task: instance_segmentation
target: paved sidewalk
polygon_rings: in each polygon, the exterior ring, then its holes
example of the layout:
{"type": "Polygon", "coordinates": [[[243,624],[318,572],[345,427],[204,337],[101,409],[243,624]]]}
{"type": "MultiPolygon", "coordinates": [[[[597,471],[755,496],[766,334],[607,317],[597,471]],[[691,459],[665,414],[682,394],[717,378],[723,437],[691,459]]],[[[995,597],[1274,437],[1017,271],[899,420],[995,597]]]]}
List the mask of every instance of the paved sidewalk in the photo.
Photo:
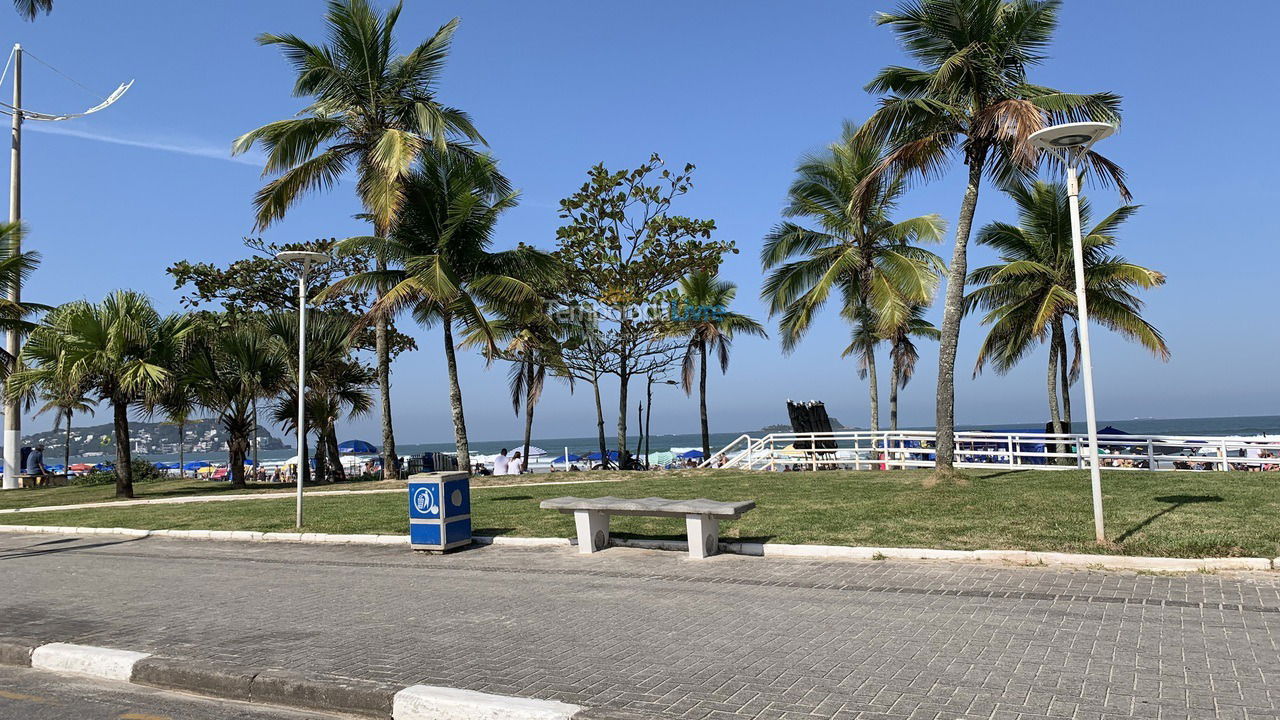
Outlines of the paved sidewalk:
{"type": "Polygon", "coordinates": [[[681,553],[616,549],[581,557],[571,549],[485,548],[447,556],[416,555],[399,548],[184,542],[161,538],[0,536],[0,610],[12,635],[342,675],[401,684],[447,685],[493,693],[555,699],[639,718],[857,718],[861,720],[1091,718],[1231,719],[1280,718],[1280,576],[1271,574],[1169,576],[911,562],[822,562],[727,556],[691,563],[681,553]]]}

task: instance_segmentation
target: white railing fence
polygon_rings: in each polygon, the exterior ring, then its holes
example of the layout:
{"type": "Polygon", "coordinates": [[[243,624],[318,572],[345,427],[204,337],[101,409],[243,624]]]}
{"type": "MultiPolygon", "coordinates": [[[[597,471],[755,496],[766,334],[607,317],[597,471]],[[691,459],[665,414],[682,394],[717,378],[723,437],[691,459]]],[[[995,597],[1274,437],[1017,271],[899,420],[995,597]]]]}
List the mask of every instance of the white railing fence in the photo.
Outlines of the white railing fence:
{"type": "MultiPolygon", "coordinates": [[[[699,467],[746,469],[774,471],[785,470],[850,469],[858,470],[934,467],[935,432],[931,431],[838,431],[826,433],[772,433],[758,437],[742,435],[702,462],[699,467]]],[[[1159,471],[1203,471],[1258,470],[1280,471],[1280,438],[1146,435],[1098,435],[1099,460],[1103,469],[1159,471]]],[[[971,468],[1010,467],[1024,469],[1055,470],[1088,468],[1088,440],[1085,434],[1019,433],[956,431],[956,466],[971,468]]]]}

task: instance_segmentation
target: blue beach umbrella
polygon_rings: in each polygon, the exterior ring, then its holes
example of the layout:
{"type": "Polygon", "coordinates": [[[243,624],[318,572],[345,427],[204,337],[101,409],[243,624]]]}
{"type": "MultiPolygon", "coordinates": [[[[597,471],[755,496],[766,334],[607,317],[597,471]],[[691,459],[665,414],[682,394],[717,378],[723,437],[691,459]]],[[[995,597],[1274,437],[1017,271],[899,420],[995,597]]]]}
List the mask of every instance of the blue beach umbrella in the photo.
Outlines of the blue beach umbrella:
{"type": "Polygon", "coordinates": [[[556,463],[575,462],[583,460],[583,457],[576,454],[571,453],[566,456],[563,455],[555,458],[550,462],[556,463]]]}
{"type": "Polygon", "coordinates": [[[700,459],[705,457],[704,453],[700,450],[694,449],[679,454],[678,457],[684,459],[700,459]]]}
{"type": "Polygon", "coordinates": [[[337,446],[340,453],[377,453],[377,448],[369,442],[361,440],[351,440],[342,442],[337,446]]]}
{"type": "Polygon", "coordinates": [[[211,466],[211,463],[204,461],[189,461],[183,467],[183,469],[189,471],[211,466]]]}
{"type": "MultiPolygon", "coordinates": [[[[601,455],[598,451],[587,455],[584,459],[591,461],[598,461],[602,459],[601,455]]],[[[618,451],[614,450],[608,451],[608,456],[610,460],[617,460],[619,457],[618,451]]]]}

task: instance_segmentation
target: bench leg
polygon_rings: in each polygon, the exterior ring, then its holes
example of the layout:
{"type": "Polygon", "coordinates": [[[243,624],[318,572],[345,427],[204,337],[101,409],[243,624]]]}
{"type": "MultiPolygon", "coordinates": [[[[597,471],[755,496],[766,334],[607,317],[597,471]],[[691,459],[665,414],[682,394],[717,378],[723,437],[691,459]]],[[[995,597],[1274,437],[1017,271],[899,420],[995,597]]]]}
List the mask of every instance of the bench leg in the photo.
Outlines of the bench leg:
{"type": "Polygon", "coordinates": [[[686,515],[686,523],[689,551],[691,558],[696,559],[702,559],[718,553],[718,519],[705,515],[686,515]]]}
{"type": "Polygon", "coordinates": [[[609,525],[610,517],[608,513],[593,511],[579,510],[574,512],[578,539],[579,550],[580,554],[589,554],[606,548],[609,543],[609,525]]]}

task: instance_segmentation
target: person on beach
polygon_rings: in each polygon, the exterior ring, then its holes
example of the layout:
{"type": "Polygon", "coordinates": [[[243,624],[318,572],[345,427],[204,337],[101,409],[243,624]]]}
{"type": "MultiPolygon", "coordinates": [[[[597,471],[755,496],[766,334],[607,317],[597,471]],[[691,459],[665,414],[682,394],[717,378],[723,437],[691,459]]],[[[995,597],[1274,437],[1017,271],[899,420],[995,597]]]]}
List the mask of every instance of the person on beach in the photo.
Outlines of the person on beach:
{"type": "Polygon", "coordinates": [[[521,453],[519,451],[515,451],[512,455],[503,474],[508,475],[519,475],[522,471],[521,453]]]}
{"type": "Polygon", "coordinates": [[[499,476],[508,474],[510,460],[507,456],[508,448],[502,448],[499,454],[494,458],[493,465],[493,475],[499,476]]]}

